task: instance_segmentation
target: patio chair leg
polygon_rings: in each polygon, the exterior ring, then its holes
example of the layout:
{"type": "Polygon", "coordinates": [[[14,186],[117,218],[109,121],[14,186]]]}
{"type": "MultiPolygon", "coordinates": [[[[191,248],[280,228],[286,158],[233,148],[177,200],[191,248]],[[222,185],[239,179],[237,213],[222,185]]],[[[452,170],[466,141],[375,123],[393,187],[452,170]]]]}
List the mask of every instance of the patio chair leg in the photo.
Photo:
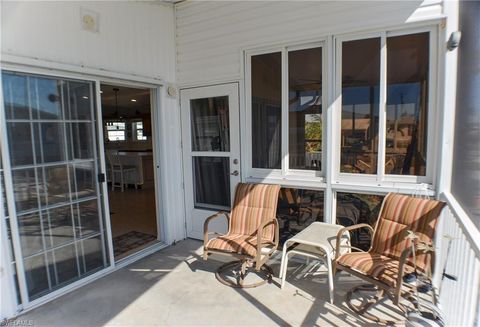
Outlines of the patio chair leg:
{"type": "Polygon", "coordinates": [[[365,284],[363,285],[357,286],[348,291],[346,298],[346,302],[349,308],[357,314],[362,316],[365,318],[378,323],[388,325],[392,325],[396,323],[395,321],[391,321],[382,319],[368,312],[369,309],[374,305],[378,304],[382,298],[386,295],[384,290],[375,286],[371,284],[365,284]],[[370,292],[375,292],[375,295],[370,299],[366,301],[362,301],[361,305],[356,305],[352,303],[352,297],[354,293],[359,291],[370,292]]]}
{"type": "Polygon", "coordinates": [[[223,284],[227,286],[238,288],[250,288],[257,287],[266,283],[271,282],[273,274],[273,270],[269,266],[265,264],[261,266],[259,270],[254,269],[252,264],[246,260],[239,261],[234,261],[224,264],[218,268],[215,275],[217,279],[223,284]],[[253,273],[258,275],[262,279],[258,282],[249,284],[245,284],[245,280],[246,276],[250,273],[249,269],[253,269],[253,273]],[[227,277],[229,272],[233,271],[235,274],[237,280],[233,281],[230,273],[230,278],[227,277]],[[227,274],[227,276],[223,275],[227,274]]]}

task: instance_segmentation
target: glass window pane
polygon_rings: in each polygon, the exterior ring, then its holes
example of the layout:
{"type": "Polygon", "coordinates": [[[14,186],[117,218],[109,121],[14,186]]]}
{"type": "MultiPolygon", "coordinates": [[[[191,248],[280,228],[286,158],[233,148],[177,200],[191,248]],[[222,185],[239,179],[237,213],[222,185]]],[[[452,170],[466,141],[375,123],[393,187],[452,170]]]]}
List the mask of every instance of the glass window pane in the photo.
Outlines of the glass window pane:
{"type": "Polygon", "coordinates": [[[68,149],[69,158],[73,160],[78,159],[93,159],[94,155],[94,142],[91,123],[71,123],[67,125],[68,145],[69,151],[68,149]]]}
{"type": "Polygon", "coordinates": [[[43,176],[40,169],[37,170],[33,169],[22,169],[12,171],[13,186],[14,192],[15,201],[17,213],[21,213],[28,210],[37,209],[39,204],[39,197],[36,180],[38,179],[38,188],[43,195],[43,187],[44,189],[43,180],[43,176]],[[36,178],[35,173],[37,172],[38,176],[36,178]]]}
{"type": "Polygon", "coordinates": [[[230,151],[229,105],[228,100],[228,96],[198,99],[194,99],[190,101],[191,124],[192,136],[192,151],[230,151]]]}
{"type": "Polygon", "coordinates": [[[406,35],[387,38],[387,121],[386,144],[385,174],[411,175],[419,175],[424,176],[426,172],[427,133],[428,107],[428,100],[429,50],[429,32],[417,34],[406,35]]]}
{"type": "Polygon", "coordinates": [[[6,119],[30,119],[30,112],[28,102],[27,82],[27,78],[21,75],[17,75],[13,73],[6,72],[2,72],[2,80],[3,94],[6,113],[6,119]]]}
{"type": "MultiPolygon", "coordinates": [[[[352,193],[345,193],[337,192],[337,199],[336,220],[338,225],[349,226],[362,223],[368,224],[374,228],[375,226],[384,196],[382,195],[375,195],[352,193]]],[[[365,228],[351,231],[351,241],[352,245],[361,249],[366,250],[370,247],[371,239],[369,232],[365,228]]]]}
{"type": "Polygon", "coordinates": [[[81,262],[82,268],[82,272],[88,274],[93,273],[105,267],[105,264],[103,254],[101,238],[100,236],[95,236],[97,237],[92,237],[81,241],[80,243],[82,247],[83,251],[83,261],[85,264],[84,266],[81,262]]]}
{"type": "Polygon", "coordinates": [[[64,144],[65,140],[64,127],[62,123],[35,123],[34,127],[36,143],[35,147],[37,156],[37,163],[49,163],[62,161],[66,160],[64,144]]]}
{"type": "Polygon", "coordinates": [[[62,88],[63,82],[59,80],[43,77],[28,77],[29,84],[30,102],[32,109],[32,119],[62,119],[62,88]]]}
{"type": "Polygon", "coordinates": [[[91,83],[87,82],[73,81],[66,81],[67,86],[66,89],[67,89],[66,100],[67,106],[65,115],[66,119],[77,120],[92,120],[91,105],[92,97],[91,88],[91,83]]]}
{"type": "Polygon", "coordinates": [[[7,122],[7,129],[9,145],[10,158],[12,167],[23,165],[30,165],[34,162],[32,142],[31,125],[30,123],[11,122],[7,122]]]}
{"type": "Polygon", "coordinates": [[[194,182],[195,208],[230,208],[230,190],[229,157],[193,157],[194,182]]]}
{"type": "Polygon", "coordinates": [[[340,171],[346,173],[377,174],[378,140],[379,102],[380,60],[380,38],[367,39],[343,42],[342,47],[342,102],[341,125],[341,164],[340,171]]]}
{"type": "Polygon", "coordinates": [[[72,220],[71,211],[70,205],[61,207],[48,210],[43,212],[44,222],[44,232],[48,248],[55,247],[66,243],[70,243],[74,241],[74,228],[72,220]]]}
{"type": "Polygon", "coordinates": [[[80,231],[80,237],[84,238],[92,234],[100,232],[99,216],[99,212],[97,199],[79,203],[74,205],[74,213],[76,213],[78,224],[80,231]]]}
{"type": "Polygon", "coordinates": [[[283,188],[280,190],[277,211],[277,218],[279,222],[280,236],[280,243],[282,244],[288,239],[295,235],[310,225],[314,221],[324,222],[324,192],[316,190],[297,189],[291,188],[283,188]]]}
{"type": "Polygon", "coordinates": [[[49,290],[49,284],[48,279],[47,266],[44,253],[24,260],[24,264],[25,274],[29,296],[31,300],[40,297],[44,293],[49,290]]]}
{"type": "Polygon", "coordinates": [[[50,205],[63,202],[66,202],[70,200],[69,185],[68,180],[67,165],[62,165],[58,166],[48,166],[43,168],[44,174],[44,183],[41,192],[44,191],[41,199],[42,205],[50,205]]]}
{"type": "Polygon", "coordinates": [[[251,93],[252,97],[251,101],[252,113],[252,164],[253,168],[281,169],[281,60],[281,52],[251,56],[251,93]]]}
{"type": "Polygon", "coordinates": [[[288,52],[289,88],[289,168],[296,169],[321,170],[322,142],[322,105],[321,101],[322,97],[322,47],[288,52]]]}
{"type": "Polygon", "coordinates": [[[70,281],[79,277],[75,247],[72,243],[71,245],[64,246],[54,250],[53,252],[54,260],[56,268],[56,280],[57,284],[61,284],[70,281]]]}
{"type": "Polygon", "coordinates": [[[70,165],[71,177],[70,175],[72,194],[73,198],[79,199],[90,196],[94,196],[96,191],[95,186],[95,174],[94,161],[90,162],[84,162],[72,164],[70,165]]]}
{"type": "Polygon", "coordinates": [[[19,216],[18,217],[18,227],[20,236],[20,240],[22,247],[22,253],[23,257],[27,257],[40,252],[44,250],[44,246],[42,236],[41,219],[40,212],[35,213],[19,216]]]}

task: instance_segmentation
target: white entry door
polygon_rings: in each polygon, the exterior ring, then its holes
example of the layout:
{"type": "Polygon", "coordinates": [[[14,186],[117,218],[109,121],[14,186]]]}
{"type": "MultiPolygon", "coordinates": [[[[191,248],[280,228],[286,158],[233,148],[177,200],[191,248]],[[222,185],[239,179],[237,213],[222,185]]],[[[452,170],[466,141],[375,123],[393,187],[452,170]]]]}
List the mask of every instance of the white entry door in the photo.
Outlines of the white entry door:
{"type": "MultiPolygon", "coordinates": [[[[221,210],[230,211],[235,188],[241,179],[240,159],[238,83],[219,85],[181,90],[181,98],[185,191],[186,212],[187,220],[187,236],[198,239],[203,239],[203,225],[206,218],[221,210]]],[[[210,225],[211,229],[220,232],[225,232],[227,228],[226,220],[219,218],[210,225]]]]}

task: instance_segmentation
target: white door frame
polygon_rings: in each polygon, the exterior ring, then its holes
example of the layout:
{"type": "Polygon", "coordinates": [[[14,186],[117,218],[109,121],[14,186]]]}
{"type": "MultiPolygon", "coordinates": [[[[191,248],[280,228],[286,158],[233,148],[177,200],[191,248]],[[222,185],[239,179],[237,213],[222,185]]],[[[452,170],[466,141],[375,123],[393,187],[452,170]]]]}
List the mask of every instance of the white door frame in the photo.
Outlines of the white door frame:
{"type": "MultiPolygon", "coordinates": [[[[223,84],[191,88],[181,90],[181,104],[182,138],[183,161],[186,231],[187,237],[199,239],[203,239],[203,222],[199,225],[197,220],[204,219],[220,210],[223,210],[227,208],[215,208],[209,209],[195,208],[194,191],[193,170],[192,157],[225,157],[229,158],[230,187],[231,201],[233,200],[236,185],[241,181],[240,135],[239,83],[227,83],[223,84]],[[228,96],[229,102],[229,138],[230,151],[191,151],[191,138],[190,100],[197,99],[217,97],[228,96]],[[239,173],[236,175],[232,174],[235,170],[239,173]]],[[[225,232],[226,225],[224,221],[212,223],[212,228],[225,232]]]]}
{"type": "MultiPolygon", "coordinates": [[[[116,77],[111,77],[117,74],[94,70],[90,73],[80,73],[73,70],[65,70],[61,64],[49,63],[48,67],[32,66],[30,63],[26,64],[10,62],[1,62],[0,72],[4,70],[28,74],[34,74],[52,77],[71,79],[75,79],[92,82],[94,87],[96,102],[97,128],[98,132],[97,141],[100,165],[99,170],[106,174],[106,163],[104,151],[103,137],[103,125],[100,92],[100,83],[109,83],[134,87],[151,88],[152,128],[152,146],[158,155],[154,158],[154,170],[156,193],[157,233],[161,241],[166,239],[165,229],[164,206],[159,205],[162,201],[162,171],[160,163],[160,158],[164,150],[161,144],[159,127],[162,126],[160,119],[161,101],[161,90],[164,85],[160,80],[147,80],[141,77],[120,74],[116,77]]],[[[106,216],[109,211],[108,198],[108,187],[106,182],[100,185],[103,195],[103,212],[108,248],[108,265],[103,269],[32,301],[28,301],[28,293],[22,260],[15,260],[19,285],[20,296],[22,302],[17,307],[17,313],[26,312],[100,278],[120,268],[163,248],[165,244],[161,242],[154,245],[122,260],[115,262],[113,254],[113,245],[110,218],[106,216]]],[[[10,217],[17,217],[14,201],[14,195],[12,185],[12,178],[6,130],[0,128],[0,140],[2,151],[2,162],[4,171],[5,189],[7,200],[6,204],[10,217]]],[[[12,232],[12,241],[15,255],[21,254],[21,246],[18,237],[18,226],[11,224],[12,232]]],[[[3,96],[0,96],[0,127],[5,123],[5,114],[3,96]]],[[[14,280],[13,272],[10,271],[9,279],[14,280]]],[[[16,302],[15,298],[7,300],[16,302]]]]}

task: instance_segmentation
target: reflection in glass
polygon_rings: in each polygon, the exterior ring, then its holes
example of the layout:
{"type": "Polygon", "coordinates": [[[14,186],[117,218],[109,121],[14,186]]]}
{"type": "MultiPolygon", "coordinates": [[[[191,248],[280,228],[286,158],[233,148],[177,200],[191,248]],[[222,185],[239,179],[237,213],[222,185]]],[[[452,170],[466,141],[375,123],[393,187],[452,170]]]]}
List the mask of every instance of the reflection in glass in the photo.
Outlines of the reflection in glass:
{"type": "Polygon", "coordinates": [[[43,168],[44,174],[44,183],[41,192],[43,191],[42,198],[42,204],[46,205],[50,205],[62,202],[70,201],[69,185],[68,180],[67,165],[61,165],[59,166],[48,166],[43,168]]]}
{"type": "Polygon", "coordinates": [[[25,274],[27,284],[28,292],[30,299],[34,299],[39,297],[45,293],[49,290],[49,277],[47,271],[47,266],[45,256],[44,254],[39,254],[39,255],[28,258],[24,260],[24,264],[25,274]]]}
{"type": "Polygon", "coordinates": [[[106,262],[103,255],[102,250],[102,244],[100,236],[95,236],[81,241],[81,243],[83,254],[83,260],[80,260],[82,268],[81,272],[84,274],[89,274],[99,270],[106,267],[106,262]]]}
{"type": "Polygon", "coordinates": [[[68,152],[69,159],[73,160],[78,159],[93,159],[94,153],[93,147],[94,141],[92,133],[92,127],[91,123],[71,123],[67,125],[67,137],[68,143],[67,145],[69,149],[68,152]]]}
{"type": "Polygon", "coordinates": [[[251,56],[251,76],[252,138],[252,164],[253,168],[281,169],[281,52],[251,56]]]}
{"type": "Polygon", "coordinates": [[[22,247],[22,253],[23,257],[27,257],[34,254],[38,253],[44,250],[42,235],[41,218],[40,213],[35,213],[25,215],[18,216],[18,227],[20,236],[20,240],[22,247]]]}
{"type": "Polygon", "coordinates": [[[66,114],[65,112],[66,119],[77,120],[92,120],[91,106],[92,102],[92,87],[91,83],[86,82],[74,81],[66,81],[66,97],[67,101],[66,114]]]}
{"type": "Polygon", "coordinates": [[[288,52],[289,97],[289,169],[297,169],[321,170],[322,142],[322,105],[321,101],[322,97],[322,48],[304,49],[302,50],[288,52]]]}
{"type": "Polygon", "coordinates": [[[44,234],[46,238],[47,246],[49,248],[58,246],[67,243],[74,242],[74,228],[71,215],[71,209],[70,205],[61,207],[52,209],[44,212],[44,234]],[[48,216],[48,220],[46,219],[48,216]]]}
{"type": "Polygon", "coordinates": [[[80,237],[86,237],[92,234],[100,232],[99,217],[99,210],[97,200],[92,200],[78,203],[73,205],[74,209],[74,214],[76,215],[80,232],[80,237]]]}
{"type": "Polygon", "coordinates": [[[324,191],[288,188],[283,188],[280,190],[277,211],[277,218],[279,222],[280,234],[280,243],[282,244],[288,239],[295,235],[307,227],[313,222],[317,221],[321,222],[324,221],[324,191]]]}
{"type": "Polygon", "coordinates": [[[36,140],[35,149],[37,157],[36,156],[37,163],[48,163],[62,161],[66,160],[64,147],[65,137],[62,123],[41,123],[37,124],[34,124],[34,131],[36,140]]]}
{"type": "Polygon", "coordinates": [[[341,126],[341,172],[350,173],[377,174],[378,140],[379,102],[380,60],[380,38],[367,39],[343,42],[342,47],[342,103],[341,126]]]}
{"type": "Polygon", "coordinates": [[[22,212],[38,208],[39,195],[38,189],[42,194],[44,193],[43,176],[40,169],[22,169],[20,170],[13,170],[12,173],[13,185],[15,201],[17,213],[22,213],[22,212]],[[37,191],[37,184],[36,182],[37,178],[39,182],[37,191]],[[39,176],[35,176],[36,171],[39,176]]]}
{"type": "Polygon", "coordinates": [[[63,82],[58,80],[44,77],[28,77],[30,98],[30,104],[32,108],[32,119],[46,119],[50,120],[55,119],[62,119],[62,86],[63,82]]]}
{"type": "MultiPolygon", "coordinates": [[[[378,217],[384,196],[382,195],[376,195],[352,193],[342,193],[338,192],[337,197],[336,220],[338,225],[349,226],[362,223],[368,224],[374,228],[378,217]]],[[[351,231],[351,238],[352,246],[354,246],[364,250],[368,250],[371,238],[369,232],[365,228],[351,231]]]]}
{"type": "Polygon", "coordinates": [[[56,284],[61,284],[76,278],[78,277],[78,269],[76,255],[75,247],[72,243],[72,245],[63,246],[53,251],[55,265],[56,267],[56,275],[55,273],[56,284]]]}
{"type": "Polygon", "coordinates": [[[411,175],[425,175],[426,171],[428,91],[429,59],[429,32],[399,36],[387,38],[387,120],[386,143],[385,174],[411,175]]]}
{"type": "Polygon", "coordinates": [[[229,163],[229,157],[194,157],[193,160],[194,185],[195,203],[195,208],[211,208],[215,209],[228,208],[230,207],[230,186],[229,163]]]}
{"type": "Polygon", "coordinates": [[[194,99],[190,101],[191,124],[192,138],[192,151],[230,151],[230,144],[229,111],[228,96],[221,97],[194,99]]]}
{"type": "Polygon", "coordinates": [[[83,162],[72,164],[70,165],[71,187],[73,197],[79,199],[90,196],[94,196],[96,191],[95,188],[95,173],[94,162],[92,161],[90,162],[83,162]]]}
{"type": "Polygon", "coordinates": [[[30,119],[30,113],[28,105],[27,80],[24,76],[14,74],[10,73],[2,72],[2,79],[3,95],[6,114],[6,119],[30,119]]]}
{"type": "Polygon", "coordinates": [[[7,131],[9,142],[9,150],[10,154],[11,166],[14,167],[22,165],[32,165],[34,161],[32,142],[31,128],[30,123],[11,122],[7,122],[7,131]]]}

